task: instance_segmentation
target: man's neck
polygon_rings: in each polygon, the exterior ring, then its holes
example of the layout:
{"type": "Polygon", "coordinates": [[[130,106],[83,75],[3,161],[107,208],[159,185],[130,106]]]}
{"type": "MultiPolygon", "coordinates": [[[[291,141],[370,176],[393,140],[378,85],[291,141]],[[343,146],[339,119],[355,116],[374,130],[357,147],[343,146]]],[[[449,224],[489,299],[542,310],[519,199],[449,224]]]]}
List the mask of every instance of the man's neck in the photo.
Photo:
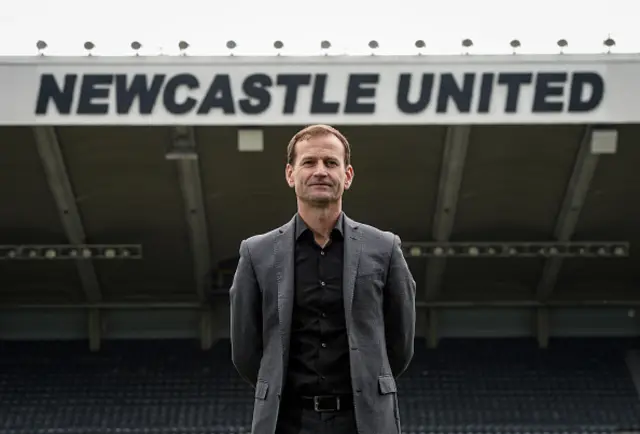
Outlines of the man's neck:
{"type": "Polygon", "coordinates": [[[298,205],[298,213],[304,222],[317,238],[328,239],[342,211],[340,203],[332,204],[322,208],[309,206],[308,204],[300,203],[298,205]]]}

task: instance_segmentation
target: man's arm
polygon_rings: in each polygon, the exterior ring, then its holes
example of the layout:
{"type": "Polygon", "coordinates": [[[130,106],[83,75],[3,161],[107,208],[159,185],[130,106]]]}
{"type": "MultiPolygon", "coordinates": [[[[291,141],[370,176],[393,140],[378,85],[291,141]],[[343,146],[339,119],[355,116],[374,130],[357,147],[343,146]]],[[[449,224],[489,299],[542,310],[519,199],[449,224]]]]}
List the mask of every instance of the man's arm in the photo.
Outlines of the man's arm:
{"type": "Polygon", "coordinates": [[[387,280],[384,290],[384,316],[387,351],[392,372],[395,377],[400,376],[407,368],[414,354],[415,322],[416,318],[415,303],[416,285],[405,259],[401,249],[401,239],[395,234],[394,239],[387,280]]]}
{"type": "Polygon", "coordinates": [[[240,258],[230,291],[230,332],[232,359],[234,366],[242,378],[255,388],[262,355],[262,316],[261,293],[255,275],[246,241],[242,241],[240,245],[240,258]]]}

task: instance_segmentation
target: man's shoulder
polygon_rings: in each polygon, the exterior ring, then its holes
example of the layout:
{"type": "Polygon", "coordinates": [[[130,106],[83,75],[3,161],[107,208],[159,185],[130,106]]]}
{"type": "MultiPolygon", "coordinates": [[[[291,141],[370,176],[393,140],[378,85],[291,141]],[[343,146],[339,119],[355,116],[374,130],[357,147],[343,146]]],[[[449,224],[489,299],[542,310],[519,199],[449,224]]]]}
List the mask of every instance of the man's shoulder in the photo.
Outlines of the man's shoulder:
{"type": "Polygon", "coordinates": [[[253,247],[259,245],[272,242],[280,232],[282,228],[276,228],[263,233],[254,234],[245,239],[244,241],[249,247],[253,247]]]}
{"type": "Polygon", "coordinates": [[[264,232],[252,235],[244,239],[243,243],[252,250],[259,247],[267,245],[272,245],[276,238],[285,232],[293,223],[293,219],[288,222],[280,226],[264,232]]]}
{"type": "Polygon", "coordinates": [[[394,232],[388,230],[384,230],[376,227],[372,225],[352,220],[351,221],[364,236],[368,240],[377,240],[381,241],[385,243],[389,243],[393,244],[397,236],[394,232]]]}

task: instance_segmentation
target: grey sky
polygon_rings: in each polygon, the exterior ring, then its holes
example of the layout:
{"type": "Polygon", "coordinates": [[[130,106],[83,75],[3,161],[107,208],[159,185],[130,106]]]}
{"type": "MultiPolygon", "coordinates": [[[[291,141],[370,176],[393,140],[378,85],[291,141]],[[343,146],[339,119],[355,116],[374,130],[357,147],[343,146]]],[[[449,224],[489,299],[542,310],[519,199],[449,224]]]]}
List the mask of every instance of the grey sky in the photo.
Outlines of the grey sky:
{"type": "Polygon", "coordinates": [[[143,45],[143,54],[176,54],[179,39],[191,43],[190,54],[226,54],[225,41],[232,38],[238,42],[237,54],[273,54],[273,40],[280,39],[286,44],[284,54],[317,54],[321,39],[332,41],[334,53],[365,54],[370,52],[366,42],[374,38],[380,42],[379,54],[407,54],[417,52],[413,44],[416,39],[424,39],[427,45],[426,54],[457,54],[461,52],[460,41],[469,37],[476,43],[471,53],[510,53],[509,41],[515,37],[522,41],[521,53],[557,53],[556,41],[562,37],[569,41],[568,53],[603,53],[602,41],[610,34],[617,42],[614,52],[640,52],[640,29],[637,25],[638,3],[632,0],[611,0],[605,3],[591,0],[537,0],[533,1],[501,0],[395,0],[389,3],[359,0],[326,0],[315,2],[287,0],[215,2],[199,0],[182,0],[175,2],[159,0],[112,0],[104,3],[87,0],[23,0],[6,2],[0,10],[0,55],[31,55],[36,53],[35,42],[41,38],[49,44],[47,55],[83,55],[83,42],[90,40],[96,44],[96,55],[127,55],[131,53],[130,42],[138,39],[143,45]]]}

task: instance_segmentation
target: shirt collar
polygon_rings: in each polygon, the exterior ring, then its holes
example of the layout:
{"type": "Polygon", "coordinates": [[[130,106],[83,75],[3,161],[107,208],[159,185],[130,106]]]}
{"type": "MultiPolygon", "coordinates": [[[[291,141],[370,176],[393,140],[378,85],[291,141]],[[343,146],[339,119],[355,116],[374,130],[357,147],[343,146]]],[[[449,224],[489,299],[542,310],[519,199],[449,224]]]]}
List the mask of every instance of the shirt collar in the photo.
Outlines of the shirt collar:
{"type": "MultiPolygon", "coordinates": [[[[306,224],[299,214],[297,212],[295,222],[296,230],[295,235],[296,233],[296,240],[299,239],[302,234],[307,230],[310,230],[306,224]]],[[[335,225],[333,230],[337,230],[344,238],[344,232],[343,228],[344,222],[344,214],[345,213],[341,212],[335,225]]]]}

